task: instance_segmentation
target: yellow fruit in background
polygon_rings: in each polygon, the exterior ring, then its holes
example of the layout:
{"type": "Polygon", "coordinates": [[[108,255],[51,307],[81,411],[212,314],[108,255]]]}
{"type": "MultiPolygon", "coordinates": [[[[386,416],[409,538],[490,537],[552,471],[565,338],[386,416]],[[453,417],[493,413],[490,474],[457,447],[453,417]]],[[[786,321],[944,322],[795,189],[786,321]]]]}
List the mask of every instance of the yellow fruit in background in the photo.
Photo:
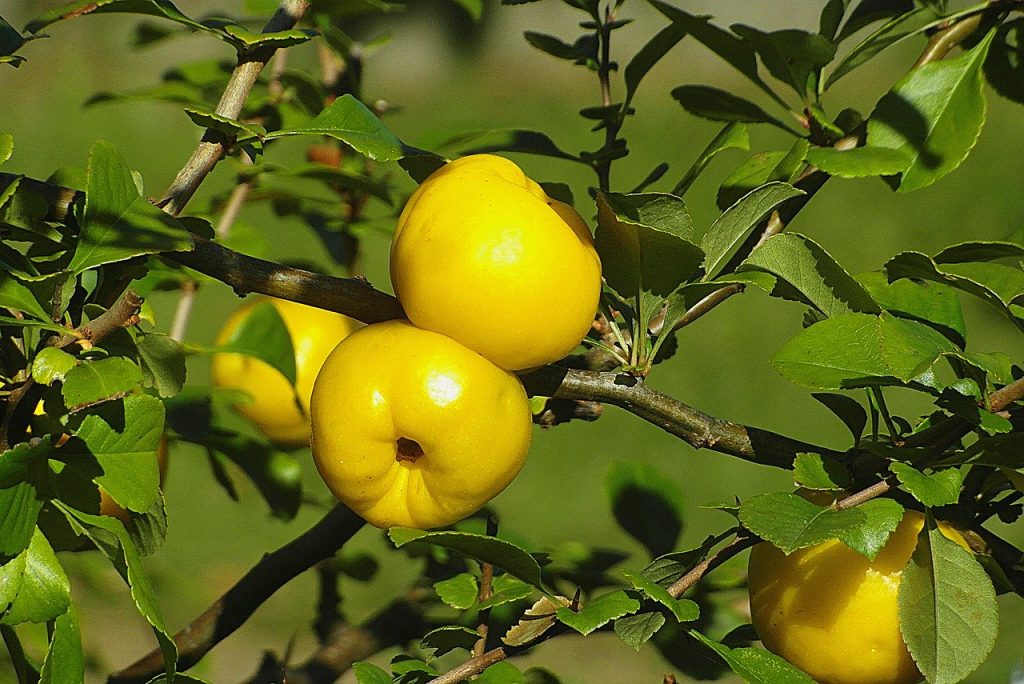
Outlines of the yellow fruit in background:
{"type": "Polygon", "coordinates": [[[407,526],[425,529],[451,524],[478,510],[511,482],[523,466],[531,442],[532,422],[526,393],[516,377],[448,337],[415,327],[405,320],[372,324],[352,334],[331,353],[317,378],[312,397],[313,457],[321,476],[335,496],[370,523],[378,527],[407,526]]]}
{"type": "MultiPolygon", "coordinates": [[[[897,597],[903,570],[914,550],[925,519],[921,513],[909,509],[873,562],[836,539],[796,551],[787,556],[769,542],[758,544],[751,552],[749,562],[749,587],[752,621],[765,647],[800,668],[821,684],[909,684],[920,680],[921,676],[904,643],[899,628],[897,597]]],[[[968,549],[962,535],[947,525],[939,522],[939,528],[946,537],[968,549]]]]}
{"type": "Polygon", "coordinates": [[[601,289],[601,267],[587,224],[572,207],[551,198],[512,161],[492,155],[473,155],[450,162],[427,178],[411,196],[398,221],[391,252],[391,276],[395,291],[410,320],[417,326],[445,334],[508,370],[523,370],[556,361],[572,351],[591,328],[601,289]]]}
{"type": "Polygon", "coordinates": [[[226,343],[254,306],[267,302],[274,306],[287,328],[295,354],[296,381],[294,388],[285,376],[265,362],[252,356],[234,353],[219,353],[214,355],[211,367],[212,383],[218,387],[242,390],[252,397],[252,403],[238,405],[237,410],[260,429],[273,444],[286,448],[294,448],[308,444],[310,435],[309,405],[314,381],[321,366],[333,348],[353,330],[352,322],[343,315],[285,300],[266,298],[257,298],[238,309],[230,316],[216,339],[218,345],[226,343]]]}

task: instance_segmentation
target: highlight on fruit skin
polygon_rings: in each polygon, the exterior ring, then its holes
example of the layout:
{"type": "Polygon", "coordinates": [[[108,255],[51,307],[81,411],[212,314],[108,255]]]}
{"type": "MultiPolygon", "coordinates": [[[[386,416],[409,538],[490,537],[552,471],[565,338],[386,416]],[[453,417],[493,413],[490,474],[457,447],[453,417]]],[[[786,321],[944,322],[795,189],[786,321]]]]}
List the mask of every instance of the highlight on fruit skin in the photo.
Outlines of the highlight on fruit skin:
{"type": "Polygon", "coordinates": [[[315,383],[311,404],[313,461],[333,495],[376,527],[405,526],[425,529],[449,525],[475,512],[505,488],[515,478],[525,462],[532,435],[532,420],[525,391],[516,377],[444,335],[418,328],[403,319],[369,325],[352,334],[338,345],[325,362],[315,383]]]}
{"type": "Polygon", "coordinates": [[[308,445],[310,437],[310,398],[317,373],[332,349],[354,329],[352,320],[340,314],[294,302],[273,298],[255,297],[231,314],[216,338],[216,345],[225,344],[255,306],[268,303],[276,309],[289,333],[295,355],[296,380],[294,388],[285,376],[265,362],[250,355],[225,352],[214,354],[211,364],[211,378],[214,386],[242,390],[252,398],[251,403],[240,404],[235,408],[262,432],[271,443],[283,448],[296,448],[308,445]]]}
{"type": "Polygon", "coordinates": [[[550,197],[513,162],[495,155],[479,154],[453,160],[430,175],[411,196],[398,221],[391,250],[390,271],[395,291],[409,319],[417,326],[445,334],[506,369],[516,371],[542,366],[557,360],[572,352],[591,328],[601,292],[601,266],[587,222],[570,206],[550,197]]]}
{"type": "MultiPolygon", "coordinates": [[[[897,598],[903,570],[912,555],[925,518],[917,511],[907,510],[899,524],[873,562],[836,539],[795,551],[788,556],[769,542],[758,543],[750,552],[748,581],[752,622],[765,647],[801,669],[821,684],[910,684],[920,681],[922,677],[903,640],[899,625],[897,598]]],[[[969,550],[966,541],[955,529],[941,522],[937,525],[945,536],[969,550]]]]}

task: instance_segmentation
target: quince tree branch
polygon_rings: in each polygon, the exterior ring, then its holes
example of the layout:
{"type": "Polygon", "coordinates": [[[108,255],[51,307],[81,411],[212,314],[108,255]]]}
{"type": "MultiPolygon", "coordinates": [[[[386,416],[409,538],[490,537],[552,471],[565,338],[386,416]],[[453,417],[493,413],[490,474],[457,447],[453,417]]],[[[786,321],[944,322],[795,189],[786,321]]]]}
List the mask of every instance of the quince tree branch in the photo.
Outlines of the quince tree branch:
{"type": "MultiPolygon", "coordinates": [[[[364,521],[342,504],[337,504],[315,525],[306,532],[273,552],[266,555],[230,589],[189,625],[173,637],[179,651],[178,668],[184,670],[194,665],[214,646],[241,626],[263,602],[289,581],[322,560],[331,557],[365,525],[364,521]]],[[[158,648],[108,679],[109,684],[126,684],[146,682],[163,671],[163,657],[158,648]]]]}
{"type": "MultiPolygon", "coordinates": [[[[166,196],[159,204],[166,212],[174,216],[179,214],[204,180],[223,157],[230,144],[223,134],[213,129],[207,129],[200,142],[167,191],[166,196]]],[[[268,48],[240,54],[239,62],[232,74],[214,113],[228,119],[236,120],[260,73],[275,53],[275,49],[268,48]]],[[[279,8],[264,27],[263,33],[271,33],[291,29],[304,14],[308,7],[306,0],[283,0],[279,8]]]]}

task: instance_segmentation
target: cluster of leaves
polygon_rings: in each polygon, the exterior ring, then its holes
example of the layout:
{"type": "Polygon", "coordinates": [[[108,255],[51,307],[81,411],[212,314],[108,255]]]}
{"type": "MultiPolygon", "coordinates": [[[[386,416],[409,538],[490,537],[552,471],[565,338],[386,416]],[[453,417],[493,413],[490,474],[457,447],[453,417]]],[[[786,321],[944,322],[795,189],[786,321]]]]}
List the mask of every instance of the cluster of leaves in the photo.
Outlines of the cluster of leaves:
{"type": "MultiPolygon", "coordinates": [[[[736,524],[690,551],[675,551],[682,525],[680,495],[658,471],[633,465],[615,466],[607,478],[611,507],[620,525],[647,550],[652,561],[639,570],[616,570],[627,554],[569,544],[548,553],[528,552],[529,545],[462,529],[431,532],[393,528],[389,539],[424,563],[427,635],[386,670],[363,662],[354,667],[359,682],[421,682],[438,675],[437,659],[457,649],[479,652],[479,622],[504,627],[503,655],[514,654],[558,634],[609,629],[636,650],[649,641],[683,671],[709,666],[689,653],[715,654],[714,677],[725,667],[754,682],[810,681],[788,663],[760,648],[729,604],[743,580],[723,567],[682,600],[687,576],[724,545],[758,536],[787,552],[836,538],[870,559],[878,553],[907,507],[930,509],[976,530],[993,515],[1008,523],[1020,518],[1024,484],[1019,405],[1001,403],[1000,392],[1024,375],[1004,352],[969,350],[960,297],[975,297],[1024,330],[1024,238],[951,245],[934,256],[904,251],[873,272],[852,275],[809,236],[780,232],[826,178],[880,177],[901,193],[929,185],[955,169],[971,150],[984,122],[986,79],[998,93],[1020,103],[1019,22],[1011,2],[992,2],[946,14],[942,3],[827,1],[816,33],[794,29],[767,33],[748,26],[723,27],[657,0],[650,1],[669,22],[625,65],[621,101],[612,102],[611,36],[629,22],[617,17],[623,1],[564,0],[587,16],[575,42],[528,32],[531,46],[596,73],[607,101],[579,112],[604,138],[596,149],[570,154],[540,131],[495,132],[471,151],[529,152],[581,163],[596,174],[597,243],[607,286],[601,309],[608,332],[590,341],[641,381],[676,346],[676,333],[730,294],[752,287],[805,308],[805,325],[771,360],[779,374],[810,389],[852,432],[849,450],[800,453],[793,464],[794,483],[834,501],[882,481],[891,483],[896,495],[852,506],[818,504],[788,492],[770,492],[723,508],[736,524]],[[784,116],[781,120],[754,103],[708,85],[680,85],[671,94],[689,113],[726,124],[667,191],[650,191],[670,170],[662,163],[626,192],[612,191],[611,168],[629,152],[622,134],[643,76],[688,36],[744,74],[784,116]],[[867,116],[846,108],[828,117],[823,100],[833,84],[894,44],[928,34],[939,51],[946,31],[965,26],[965,51],[909,71],[867,116]],[[756,151],[719,185],[720,216],[702,231],[691,220],[683,197],[714,156],[728,149],[749,150],[748,124],[784,129],[795,138],[789,149],[756,151]],[[883,394],[897,389],[925,397],[935,407],[926,417],[891,415],[883,394]]],[[[95,12],[131,12],[171,22],[140,25],[135,41],[141,46],[197,32],[226,42],[244,62],[321,36],[341,68],[327,83],[286,68],[260,81],[237,121],[216,112],[233,67],[214,60],[180,65],[150,89],[94,97],[91,104],[141,98],[176,103],[235,159],[238,186],[179,219],[146,200],[140,179],[110,144],[96,143],[84,172],[60,171],[45,184],[6,174],[0,197],[0,308],[4,414],[0,437],[0,626],[8,643],[18,643],[13,624],[48,622],[51,648],[37,675],[41,681],[73,681],[84,669],[75,608],[56,551],[98,547],[128,582],[136,606],[153,627],[173,680],[175,653],[139,559],[159,546],[165,527],[156,456],[162,434],[205,447],[216,479],[236,496],[226,462],[234,462],[256,484],[274,514],[289,519],[300,506],[297,461],[261,440],[232,430],[225,410],[240,397],[185,384],[185,355],[212,352],[156,332],[150,311],[131,297],[208,281],[173,258],[208,239],[251,254],[262,247],[243,223],[219,221],[238,189],[311,227],[341,268],[357,270],[359,233],[368,201],[392,207],[394,187],[377,162],[398,161],[417,180],[445,160],[401,143],[366,105],[358,73],[367,48],[341,30],[339,17],[397,9],[385,2],[317,2],[307,19],[314,28],[255,34],[244,20],[187,17],[166,0],[78,2],[40,17],[21,32],[0,21],[0,61],[18,65],[25,42],[58,20],[95,12]],[[310,164],[288,167],[274,162],[273,141],[298,134],[329,139],[310,148],[310,164]],[[127,524],[99,513],[99,486],[131,513],[127,524]],[[61,186],[75,190],[68,215],[54,215],[51,192],[61,186]]],[[[985,659],[996,637],[996,592],[1024,591],[1019,556],[995,545],[976,556],[947,541],[928,525],[901,587],[901,619],[910,651],[930,681],[958,681],[985,659]],[[952,618],[969,606],[979,618],[968,630],[952,618]]],[[[294,381],[292,341],[273,307],[263,306],[219,350],[259,356],[294,381]]],[[[479,678],[489,682],[557,682],[555,673],[499,662],[479,678]]],[[[13,140],[0,135],[0,164],[10,158],[13,140]]],[[[35,669],[14,647],[19,672],[35,669]]],[[[572,200],[565,186],[547,185],[551,194],[572,200]]],[[[464,0],[459,4],[479,17],[480,3],[464,0]]]]}
{"type": "MultiPolygon", "coordinates": [[[[932,184],[963,163],[984,125],[986,81],[1007,98],[1020,103],[1016,37],[1020,22],[1007,3],[987,3],[946,14],[938,3],[827,2],[817,34],[796,29],[766,33],[742,24],[725,29],[673,6],[651,0],[670,21],[624,68],[623,101],[579,111],[606,139],[595,152],[568,153],[542,132],[523,130],[504,132],[474,151],[527,152],[578,162],[596,171],[597,241],[607,287],[602,306],[608,332],[592,341],[624,370],[642,377],[675,346],[674,333],[713,307],[704,304],[752,286],[806,308],[805,328],[776,353],[771,364],[784,377],[807,388],[851,430],[852,446],[845,453],[803,453],[793,463],[794,483],[808,490],[822,490],[830,504],[818,504],[791,493],[767,493],[727,508],[739,524],[661,577],[652,568],[626,577],[626,588],[594,596],[586,604],[547,594],[532,608],[531,621],[563,625],[584,634],[611,623],[622,640],[637,647],[656,633],[670,615],[685,623],[699,614],[664,590],[729,536],[753,534],[789,552],[836,538],[873,560],[903,515],[904,506],[934,510],[974,530],[993,515],[1010,524],[1020,517],[1022,465],[1017,409],[992,402],[994,393],[1024,376],[1005,352],[969,350],[960,296],[979,297],[1019,329],[1024,311],[1021,235],[953,245],[932,256],[910,251],[894,256],[880,270],[851,276],[821,245],[805,235],[779,232],[827,178],[878,177],[902,193],[932,184]],[[679,41],[689,35],[743,74],[802,127],[799,132],[754,103],[706,85],[680,85],[671,94],[690,114],[727,123],[669,192],[640,192],[661,180],[669,165],[658,166],[628,194],[609,190],[610,162],[627,155],[626,141],[618,137],[642,77],[679,41]],[[822,103],[831,85],[896,43],[928,34],[933,56],[893,86],[868,116],[847,108],[829,118],[822,103]],[[790,149],[758,152],[722,181],[717,200],[723,214],[703,232],[694,226],[682,197],[714,156],[729,148],[749,149],[748,124],[770,124],[795,136],[790,149]],[[883,394],[897,387],[926,396],[935,406],[930,414],[918,417],[891,416],[883,394]],[[880,481],[892,483],[896,497],[870,500],[852,508],[834,502],[880,481]],[[943,60],[949,26],[971,27],[963,53],[943,60]],[[797,96],[796,109],[759,72],[760,67],[797,96]],[[839,46],[873,28],[839,59],[839,46]],[[862,390],[864,403],[840,391],[862,390]]],[[[1018,553],[974,556],[944,539],[932,524],[924,530],[900,591],[901,621],[910,652],[930,681],[959,681],[985,660],[994,643],[998,620],[995,593],[1023,590],[1018,553]],[[966,626],[955,617],[968,611],[977,618],[966,626]]],[[[607,51],[611,33],[629,22],[615,17],[622,3],[565,1],[586,14],[585,33],[572,42],[528,31],[526,41],[549,55],[595,71],[603,85],[617,68],[607,51]]],[[[802,676],[766,652],[731,648],[691,631],[689,635],[713,650],[736,672],[753,681],[789,681],[802,676]]],[[[470,556],[509,569],[478,545],[470,556]]],[[[416,537],[444,546],[452,544],[451,533],[416,537]]],[[[476,585],[466,580],[463,588],[469,598],[476,585]]],[[[660,509],[650,517],[668,525],[660,509]]]]}
{"type": "MultiPolygon", "coordinates": [[[[214,349],[181,342],[157,331],[146,297],[153,290],[192,287],[213,280],[166,257],[192,250],[197,241],[213,239],[250,254],[268,250],[264,238],[241,222],[213,229],[214,218],[224,213],[227,195],[214,195],[186,217],[174,217],[146,197],[141,178],[111,144],[95,143],[85,169],[62,168],[44,183],[12,174],[4,175],[0,193],[0,284],[3,422],[0,431],[0,620],[16,667],[26,680],[74,681],[83,677],[84,659],[69,582],[55,551],[98,549],[108,556],[130,587],[137,608],[153,627],[171,675],[177,653],[139,559],[159,548],[167,531],[156,455],[164,439],[204,446],[214,475],[232,497],[238,497],[228,462],[253,482],[275,516],[290,520],[302,502],[299,461],[259,437],[237,432],[228,410],[249,397],[185,383],[186,356],[224,351],[253,355],[273,365],[294,382],[294,351],[285,325],[271,305],[259,305],[230,340],[214,349]],[[33,664],[19,648],[15,624],[48,623],[51,645],[42,665],[33,664]],[[123,519],[100,515],[100,488],[128,513],[123,519]]],[[[338,28],[339,17],[396,10],[386,3],[331,2],[306,16],[313,28],[256,34],[248,21],[213,17],[194,21],[165,0],[74,3],[49,12],[29,23],[22,34],[0,19],[0,56],[15,67],[25,59],[14,53],[57,21],[94,13],[118,12],[157,18],[165,23],[141,23],[136,33],[137,48],[197,32],[231,45],[240,64],[323,35],[343,78],[321,83],[300,71],[283,70],[259,81],[237,122],[215,113],[234,67],[216,60],[183,64],[165,75],[160,86],[133,93],[96,95],[86,104],[138,99],[174,102],[212,139],[222,140],[238,167],[238,183],[251,193],[249,200],[272,202],[278,215],[297,216],[322,238],[332,259],[349,270],[358,262],[357,230],[368,200],[392,207],[390,184],[373,164],[400,158],[404,148],[360,99],[359,63],[366,51],[338,28]],[[263,157],[276,139],[301,135],[328,141],[312,146],[309,164],[285,167],[263,157]]],[[[12,156],[14,138],[1,134],[0,165],[12,156]]]]}

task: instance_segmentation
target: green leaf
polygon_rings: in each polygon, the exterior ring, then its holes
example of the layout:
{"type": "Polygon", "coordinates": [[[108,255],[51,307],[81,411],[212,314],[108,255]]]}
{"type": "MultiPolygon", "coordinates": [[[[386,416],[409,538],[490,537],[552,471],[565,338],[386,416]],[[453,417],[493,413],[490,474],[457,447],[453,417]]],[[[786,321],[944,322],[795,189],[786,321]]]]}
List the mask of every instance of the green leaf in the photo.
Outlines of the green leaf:
{"type": "Polygon", "coordinates": [[[890,282],[907,278],[940,282],[984,300],[997,309],[1020,329],[1024,330],[1024,321],[1015,315],[1012,305],[1024,292],[1024,271],[1003,264],[978,262],[937,264],[935,260],[918,252],[901,252],[888,261],[884,267],[890,282]]]}
{"type": "Polygon", "coordinates": [[[859,443],[867,422],[867,414],[863,407],[855,400],[847,396],[831,393],[813,393],[812,397],[824,405],[836,415],[845,424],[852,434],[855,445],[859,443]]]}
{"type": "Polygon", "coordinates": [[[700,616],[700,609],[697,603],[688,599],[676,599],[662,586],[640,574],[625,571],[624,575],[633,587],[649,599],[659,603],[669,609],[679,623],[696,621],[700,616]]]}
{"type": "Polygon", "coordinates": [[[247,354],[263,361],[278,371],[294,386],[296,375],[295,361],[296,355],[289,331],[276,307],[270,301],[261,301],[252,307],[238,326],[233,329],[230,335],[218,349],[218,353],[229,352],[247,354]]]}
{"type": "Polygon", "coordinates": [[[880,309],[865,289],[838,264],[832,256],[811,239],[795,233],[785,233],[772,236],[751,253],[737,270],[759,270],[770,273],[786,281],[801,295],[801,299],[815,308],[827,317],[853,312],[872,314],[881,313],[880,309]]]}
{"type": "Polygon", "coordinates": [[[504,574],[492,578],[492,595],[488,598],[479,602],[478,610],[484,610],[516,601],[529,597],[535,591],[532,586],[510,575],[504,574]]]}
{"type": "Polygon", "coordinates": [[[905,192],[928,186],[960,165],[975,144],[985,119],[985,103],[981,68],[995,33],[994,29],[974,47],[957,57],[929,63],[911,71],[879,102],[868,123],[868,140],[871,145],[896,149],[907,153],[912,161],[904,168],[898,191],[905,192]]]}
{"type": "MultiPolygon", "coordinates": [[[[927,28],[936,17],[934,10],[929,7],[913,8],[911,4],[911,9],[891,19],[867,36],[850,51],[831,72],[825,83],[825,89],[829,88],[838,80],[889,47],[895,45],[927,28]]],[[[844,31],[846,35],[854,22],[850,21],[844,31]]]]}
{"type": "Polygon", "coordinates": [[[915,5],[915,0],[861,0],[851,13],[838,35],[838,40],[843,40],[873,23],[899,16],[913,9],[915,5]]]}
{"type": "Polygon", "coordinates": [[[883,272],[877,271],[860,273],[855,277],[882,308],[900,317],[922,322],[937,330],[959,347],[965,346],[966,330],[961,303],[954,289],[943,284],[932,282],[904,279],[890,283],[883,272]]]}
{"type": "Polygon", "coordinates": [[[750,26],[734,25],[730,29],[753,46],[765,66],[774,77],[791,86],[804,101],[808,101],[807,92],[812,74],[833,60],[836,50],[836,44],[823,36],[796,29],[788,29],[770,32],[763,32],[750,26]]]}
{"type": "Polygon", "coordinates": [[[934,256],[935,263],[954,263],[1019,258],[1024,257],[1024,246],[1016,242],[1004,241],[970,241],[948,246],[934,256]]]}
{"type": "Polygon", "coordinates": [[[80,682],[84,680],[84,657],[77,614],[74,605],[70,603],[68,610],[54,620],[48,648],[40,673],[40,684],[62,684],[68,682],[80,682]]]}
{"type": "MultiPolygon", "coordinates": [[[[0,165],[9,160],[13,153],[14,147],[14,139],[12,135],[7,133],[0,133],[0,165]]],[[[10,25],[5,23],[0,17],[0,46],[3,40],[2,33],[4,29],[3,26],[10,28],[10,25]]],[[[0,202],[1,207],[3,202],[0,202]]]]}
{"type": "Polygon", "coordinates": [[[670,586],[699,563],[706,559],[712,548],[725,538],[731,535],[731,533],[717,537],[708,536],[699,547],[685,551],[667,554],[656,559],[641,572],[642,576],[664,587],[670,586]]]}
{"type": "Polygon", "coordinates": [[[666,618],[659,612],[644,612],[633,615],[627,615],[615,621],[613,627],[616,634],[625,644],[637,651],[665,624],[666,618]]]}
{"type": "Polygon", "coordinates": [[[142,374],[138,366],[130,360],[124,357],[115,356],[93,361],[87,361],[68,370],[65,375],[61,390],[65,405],[71,410],[127,394],[141,382],[142,374]]]}
{"type": "Polygon", "coordinates": [[[1024,60],[1021,56],[1024,45],[1024,17],[1005,22],[998,27],[996,36],[984,65],[986,81],[1000,95],[1018,104],[1024,104],[1024,60]]]}
{"type": "Polygon", "coordinates": [[[166,398],[173,397],[183,389],[186,378],[185,356],[180,343],[167,335],[156,333],[148,333],[141,338],[137,344],[144,384],[156,390],[159,396],[166,398]]]}
{"type": "Polygon", "coordinates": [[[681,25],[673,23],[663,28],[637,52],[624,69],[624,80],[626,93],[622,107],[622,111],[627,111],[641,81],[654,65],[664,57],[686,34],[686,29],[681,25]]]}
{"type": "MultiPolygon", "coordinates": [[[[421,639],[420,644],[422,648],[434,651],[433,657],[439,657],[457,648],[472,650],[480,635],[475,631],[465,627],[453,625],[438,628],[429,632],[421,639]]],[[[390,682],[390,678],[386,681],[390,682]]]]}
{"type": "Polygon", "coordinates": [[[814,453],[799,453],[794,462],[794,480],[800,486],[806,489],[832,491],[840,491],[852,485],[852,479],[846,467],[835,458],[814,453]]]}
{"type": "Polygon", "coordinates": [[[845,178],[854,178],[876,176],[884,176],[896,174],[907,168],[912,161],[906,151],[881,147],[863,146],[841,151],[831,147],[812,147],[806,155],[806,161],[830,175],[845,178]]]}
{"type": "Polygon", "coordinates": [[[62,381],[67,373],[77,365],[78,361],[74,356],[55,347],[44,347],[33,360],[31,370],[33,380],[39,384],[49,385],[56,381],[62,381]]]}
{"type": "Polygon", "coordinates": [[[632,303],[645,328],[664,302],[681,283],[696,273],[703,255],[691,241],[692,223],[683,201],[676,196],[659,193],[619,194],[615,193],[598,193],[598,225],[594,244],[602,260],[605,282],[622,298],[632,303]]]}
{"type": "Polygon", "coordinates": [[[48,541],[41,531],[36,529],[27,548],[0,569],[0,586],[10,602],[0,622],[7,625],[13,625],[25,622],[39,623],[54,619],[67,611],[71,604],[70,582],[48,541]]]}
{"type": "MultiPolygon", "coordinates": [[[[22,442],[17,444],[9,450],[0,453],[0,489],[14,486],[26,479],[31,465],[49,454],[53,449],[49,436],[44,436],[37,442],[22,442]]],[[[5,553],[1,548],[0,553],[5,553]]]]}
{"type": "Polygon", "coordinates": [[[391,131],[387,129],[377,116],[361,102],[350,94],[346,94],[337,99],[306,124],[296,128],[270,132],[264,138],[268,140],[291,135],[324,135],[343,141],[361,154],[376,161],[392,161],[400,159],[404,155],[402,143],[391,131]]]}
{"type": "Polygon", "coordinates": [[[87,188],[82,226],[77,247],[67,269],[76,274],[102,264],[124,260],[139,255],[170,251],[187,251],[194,247],[189,232],[181,223],[142,198],[129,167],[116,149],[111,144],[100,141],[91,148],[87,176],[87,188]]]}
{"type": "Polygon", "coordinates": [[[166,671],[173,677],[177,655],[177,648],[160,615],[155,593],[142,565],[141,557],[120,521],[112,517],[87,514],[68,507],[60,502],[54,502],[74,526],[80,528],[107,557],[129,587],[131,596],[139,612],[153,628],[163,656],[166,671]]]}
{"type": "Polygon", "coordinates": [[[524,684],[525,680],[523,675],[517,667],[508,661],[503,661],[494,664],[488,667],[472,681],[482,684],[524,684]]]}
{"type": "Polygon", "coordinates": [[[46,12],[27,24],[26,31],[35,34],[44,28],[60,20],[78,17],[90,13],[130,13],[165,18],[188,27],[193,30],[206,32],[221,37],[221,33],[189,18],[178,10],[169,0],[90,0],[73,2],[46,12]]]}
{"type": "Polygon", "coordinates": [[[864,521],[857,526],[843,532],[840,538],[842,542],[870,560],[874,560],[885,545],[891,534],[898,526],[904,514],[904,508],[894,500],[886,498],[877,498],[858,505],[855,509],[865,516],[864,521]]]}
{"type": "Polygon", "coordinates": [[[238,466],[254,484],[270,508],[275,517],[289,521],[296,516],[301,503],[302,491],[302,467],[294,457],[277,450],[267,443],[230,430],[214,427],[211,431],[196,441],[225,456],[238,466]]]}
{"type": "Polygon", "coordinates": [[[915,551],[903,573],[898,596],[900,627],[905,641],[921,672],[934,684],[950,684],[961,681],[984,661],[994,646],[998,627],[998,608],[991,580],[972,554],[944,536],[929,515],[926,526],[921,531],[915,551]]]}
{"type": "Polygon", "coordinates": [[[434,583],[433,587],[439,598],[446,604],[453,608],[464,610],[470,608],[477,600],[479,589],[476,578],[471,573],[461,573],[451,577],[434,583]]]}
{"type": "Polygon", "coordinates": [[[494,152],[519,152],[552,157],[572,161],[581,162],[581,158],[564,151],[547,135],[536,131],[516,129],[478,131],[462,137],[469,139],[476,139],[483,138],[491,141],[469,149],[462,150],[463,155],[494,152]]]}
{"type": "Polygon", "coordinates": [[[214,130],[222,134],[227,138],[232,140],[238,137],[247,135],[257,137],[263,137],[267,131],[261,126],[244,123],[219,115],[214,112],[187,106],[184,111],[193,122],[200,127],[214,130]]]}
{"type": "Polygon", "coordinates": [[[788,380],[813,389],[846,389],[896,380],[905,383],[929,369],[941,354],[955,350],[953,345],[939,334],[923,324],[904,320],[885,314],[878,316],[851,312],[811,325],[789,341],[771,360],[772,367],[788,380]]]}
{"type": "Polygon", "coordinates": [[[908,464],[899,462],[890,463],[890,469],[908,492],[927,507],[935,507],[954,504],[959,500],[960,490],[963,480],[963,475],[959,469],[953,468],[938,470],[930,474],[926,474],[908,464]]]}
{"type": "Polygon", "coordinates": [[[710,280],[716,276],[740,247],[755,227],[780,205],[787,200],[805,193],[784,182],[771,182],[747,193],[726,210],[712,225],[701,241],[701,248],[706,255],[704,260],[705,280],[710,280]]]}
{"type": "Polygon", "coordinates": [[[351,666],[356,679],[357,684],[391,684],[392,680],[390,673],[383,669],[377,666],[367,662],[356,662],[351,666]]]}
{"type": "Polygon", "coordinates": [[[319,35],[316,31],[308,29],[293,29],[267,33],[255,33],[235,24],[225,24],[222,29],[228,41],[236,47],[241,53],[250,53],[263,49],[280,49],[290,47],[304,43],[319,35]]]}
{"type": "Polygon", "coordinates": [[[739,122],[730,122],[717,134],[701,153],[672,191],[674,195],[681,196],[685,193],[711,160],[721,152],[733,148],[749,150],[750,146],[749,137],[746,126],[739,122]]]}
{"type": "Polygon", "coordinates": [[[786,103],[762,80],[758,73],[756,53],[751,46],[731,33],[711,24],[708,17],[695,16],[660,0],[649,0],[652,5],[675,24],[741,73],[780,105],[786,108],[786,103]]]}
{"type": "Polygon", "coordinates": [[[683,85],[672,90],[671,95],[687,112],[699,117],[715,121],[754,123],[767,123],[789,132],[788,126],[770,115],[757,105],[745,99],[723,90],[708,86],[692,85],[683,85]]]}
{"type": "MultiPolygon", "coordinates": [[[[43,497],[31,482],[23,481],[0,490],[0,520],[3,524],[0,528],[0,556],[12,556],[20,553],[31,543],[39,514],[45,502],[43,497]]],[[[13,452],[7,451],[5,456],[13,452]]]]}
{"type": "Polygon", "coordinates": [[[672,480],[662,475],[653,466],[635,462],[619,462],[612,465],[606,478],[606,487],[616,521],[627,532],[644,546],[653,558],[668,552],[674,548],[683,527],[682,514],[684,507],[682,496],[672,480]]]}
{"type": "Polygon", "coordinates": [[[572,61],[578,64],[585,64],[588,59],[593,59],[592,52],[592,38],[586,35],[577,40],[575,44],[569,44],[553,36],[532,31],[525,31],[524,35],[525,41],[535,48],[549,55],[562,60],[572,61]],[[590,49],[587,44],[591,44],[590,49]]]}
{"type": "Polygon", "coordinates": [[[394,527],[388,531],[389,538],[399,548],[410,542],[419,541],[436,545],[456,551],[481,562],[486,562],[501,568],[512,575],[543,591],[540,568],[536,560],[523,549],[507,541],[486,535],[462,532],[447,531],[429,532],[410,528],[394,527]]]}
{"type": "Polygon", "coordinates": [[[805,674],[778,656],[763,649],[750,647],[740,648],[732,648],[713,640],[694,630],[690,630],[688,634],[719,655],[732,671],[739,675],[747,682],[754,684],[813,684],[813,680],[805,674]]]}
{"type": "Polygon", "coordinates": [[[0,272],[0,306],[24,312],[37,319],[45,321],[50,321],[50,315],[42,306],[30,286],[19,280],[9,273],[0,272]]]}
{"type": "Polygon", "coordinates": [[[640,608],[640,602],[629,596],[622,590],[617,590],[600,595],[575,612],[569,607],[558,608],[556,615],[558,620],[585,636],[613,620],[636,611],[640,608]]]}
{"type": "Polygon", "coordinates": [[[855,508],[838,510],[830,507],[821,507],[795,494],[779,492],[773,492],[754,496],[740,506],[739,518],[743,525],[752,532],[775,545],[787,555],[795,550],[838,538],[864,522],[866,516],[855,508]]]}
{"type": "Polygon", "coordinates": [[[58,455],[71,468],[97,483],[118,503],[131,511],[146,512],[157,500],[160,476],[157,461],[157,452],[164,425],[164,405],[157,399],[147,395],[130,395],[119,401],[106,403],[74,416],[80,421],[73,432],[73,438],[59,450],[58,455]]]}

